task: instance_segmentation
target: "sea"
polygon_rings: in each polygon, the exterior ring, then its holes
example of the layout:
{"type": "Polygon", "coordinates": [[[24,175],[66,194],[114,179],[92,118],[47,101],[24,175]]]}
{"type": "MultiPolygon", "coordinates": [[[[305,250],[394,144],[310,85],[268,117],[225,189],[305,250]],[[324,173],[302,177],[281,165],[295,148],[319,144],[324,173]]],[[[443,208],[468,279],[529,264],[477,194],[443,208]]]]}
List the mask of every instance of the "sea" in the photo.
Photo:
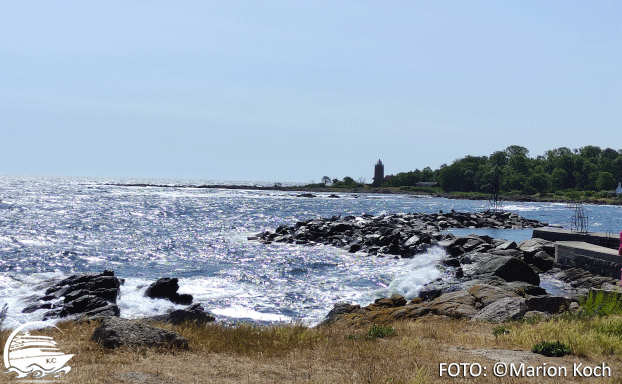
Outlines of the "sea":
{"type": "MultiPolygon", "coordinates": [[[[265,230],[275,230],[280,224],[292,225],[301,220],[339,215],[379,215],[395,213],[451,211],[474,212],[488,209],[488,202],[405,195],[336,193],[340,198],[328,198],[329,193],[317,193],[315,198],[298,197],[296,192],[285,191],[214,188],[197,188],[202,185],[248,185],[269,186],[275,183],[169,180],[72,178],[0,176],[0,308],[9,305],[3,327],[14,328],[26,322],[42,320],[45,309],[26,314],[21,311],[43,292],[42,281],[71,275],[112,270],[124,280],[118,302],[122,318],[136,318],[155,315],[183,307],[164,300],[144,298],[145,287],[162,277],[179,277],[180,293],[189,293],[221,322],[251,321],[261,324],[287,323],[318,324],[337,301],[368,305],[377,298],[399,293],[409,299],[417,296],[426,283],[446,276],[437,263],[446,255],[443,249],[436,247],[411,259],[371,256],[324,245],[264,244],[246,238],[265,230]],[[121,186],[140,183],[159,186],[121,186]]],[[[569,229],[573,213],[564,203],[521,203],[507,202],[504,210],[569,229]]],[[[584,205],[590,231],[608,233],[617,237],[622,227],[622,206],[584,205]]],[[[457,235],[484,234],[517,242],[531,237],[533,230],[452,229],[457,235]]],[[[544,282],[554,288],[558,282],[544,282]]]]}

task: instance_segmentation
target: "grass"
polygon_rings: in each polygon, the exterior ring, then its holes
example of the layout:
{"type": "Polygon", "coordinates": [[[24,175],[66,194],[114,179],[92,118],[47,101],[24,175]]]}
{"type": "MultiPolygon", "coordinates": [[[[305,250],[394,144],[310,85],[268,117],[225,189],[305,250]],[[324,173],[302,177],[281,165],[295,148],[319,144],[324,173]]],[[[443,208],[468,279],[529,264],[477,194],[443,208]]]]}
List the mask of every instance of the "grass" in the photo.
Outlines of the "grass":
{"type": "MultiPolygon", "coordinates": [[[[512,322],[501,325],[433,317],[421,318],[414,322],[399,322],[386,326],[351,327],[339,324],[323,328],[310,328],[296,324],[264,327],[244,324],[234,326],[185,324],[179,326],[159,325],[180,333],[190,341],[190,351],[146,348],[122,348],[107,351],[89,339],[98,323],[92,322],[57,324],[63,333],[53,329],[42,331],[54,338],[63,352],[76,354],[69,363],[73,370],[60,382],[75,383],[131,383],[119,376],[131,372],[141,372],[163,380],[156,383],[222,383],[409,383],[499,382],[508,383],[541,382],[541,378],[459,378],[439,377],[439,363],[478,363],[492,367],[495,361],[471,353],[477,350],[493,350],[500,349],[529,351],[538,342],[559,340],[571,348],[574,355],[557,358],[538,356],[532,364],[544,362],[571,367],[573,363],[598,365],[602,362],[619,367],[622,360],[622,315],[612,315],[593,319],[566,318],[547,320],[531,324],[527,322],[512,322]]],[[[614,378],[597,380],[601,383],[619,382],[622,377],[619,369],[613,369],[614,378]]],[[[547,383],[573,382],[573,377],[545,379],[547,383]]],[[[8,375],[0,373],[0,383],[20,383],[8,375]]]]}
{"type": "Polygon", "coordinates": [[[622,315],[610,315],[609,316],[588,318],[565,316],[549,319],[535,323],[523,322],[507,323],[508,333],[498,337],[498,344],[503,345],[509,345],[529,349],[538,343],[559,341],[570,347],[575,356],[586,358],[607,359],[613,358],[617,361],[622,361],[622,315]]]}

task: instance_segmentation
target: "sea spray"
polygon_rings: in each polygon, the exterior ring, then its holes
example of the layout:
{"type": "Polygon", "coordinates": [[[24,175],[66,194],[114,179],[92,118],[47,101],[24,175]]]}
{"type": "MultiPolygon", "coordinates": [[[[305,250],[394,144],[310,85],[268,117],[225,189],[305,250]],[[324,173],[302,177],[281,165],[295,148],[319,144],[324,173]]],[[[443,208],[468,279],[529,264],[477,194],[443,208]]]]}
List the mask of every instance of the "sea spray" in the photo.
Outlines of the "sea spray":
{"type": "Polygon", "coordinates": [[[443,276],[442,272],[438,267],[439,262],[448,255],[441,247],[433,247],[425,253],[417,255],[408,264],[404,266],[405,273],[399,275],[394,278],[388,286],[388,290],[390,294],[396,293],[401,295],[408,300],[417,297],[425,285],[443,276]]]}

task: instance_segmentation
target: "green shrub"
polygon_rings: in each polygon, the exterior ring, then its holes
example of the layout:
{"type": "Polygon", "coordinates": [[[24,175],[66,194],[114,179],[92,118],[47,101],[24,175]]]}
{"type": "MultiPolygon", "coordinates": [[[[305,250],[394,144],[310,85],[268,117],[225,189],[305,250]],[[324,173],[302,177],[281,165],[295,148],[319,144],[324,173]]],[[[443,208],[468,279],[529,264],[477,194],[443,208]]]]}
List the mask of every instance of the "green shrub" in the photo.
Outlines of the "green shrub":
{"type": "Polygon", "coordinates": [[[382,326],[374,325],[367,331],[367,336],[371,338],[381,338],[395,335],[396,333],[395,329],[389,326],[382,326]]]}
{"type": "Polygon", "coordinates": [[[531,351],[535,353],[541,354],[548,357],[561,357],[572,353],[569,347],[563,343],[559,341],[553,342],[548,342],[544,341],[535,345],[534,345],[531,351]]]}
{"type": "Polygon", "coordinates": [[[536,188],[532,186],[528,185],[527,187],[526,185],[522,192],[522,194],[527,195],[534,195],[538,192],[536,188]]]}
{"type": "Polygon", "coordinates": [[[492,333],[495,337],[496,339],[498,336],[505,335],[506,335],[510,333],[510,329],[509,329],[504,326],[501,325],[494,328],[492,333]]]}
{"type": "Polygon", "coordinates": [[[580,192],[576,191],[569,191],[565,193],[566,197],[570,199],[577,200],[581,197],[581,196],[580,192]]]}

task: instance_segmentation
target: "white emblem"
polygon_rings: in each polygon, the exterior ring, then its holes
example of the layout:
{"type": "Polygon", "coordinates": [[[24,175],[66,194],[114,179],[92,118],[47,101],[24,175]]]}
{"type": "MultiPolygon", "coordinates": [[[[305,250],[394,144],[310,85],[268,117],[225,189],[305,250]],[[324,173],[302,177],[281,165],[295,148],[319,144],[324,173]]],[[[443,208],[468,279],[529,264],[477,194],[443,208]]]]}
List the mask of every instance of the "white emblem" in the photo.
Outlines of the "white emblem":
{"type": "Polygon", "coordinates": [[[52,337],[44,336],[33,336],[25,329],[30,326],[44,324],[58,329],[58,327],[42,321],[36,321],[24,324],[13,331],[10,335],[5,345],[4,352],[4,363],[8,373],[17,373],[16,378],[23,378],[31,375],[36,378],[40,378],[49,375],[55,377],[59,377],[67,373],[71,370],[70,366],[63,366],[75,355],[62,353],[56,346],[57,344],[52,337]]]}

